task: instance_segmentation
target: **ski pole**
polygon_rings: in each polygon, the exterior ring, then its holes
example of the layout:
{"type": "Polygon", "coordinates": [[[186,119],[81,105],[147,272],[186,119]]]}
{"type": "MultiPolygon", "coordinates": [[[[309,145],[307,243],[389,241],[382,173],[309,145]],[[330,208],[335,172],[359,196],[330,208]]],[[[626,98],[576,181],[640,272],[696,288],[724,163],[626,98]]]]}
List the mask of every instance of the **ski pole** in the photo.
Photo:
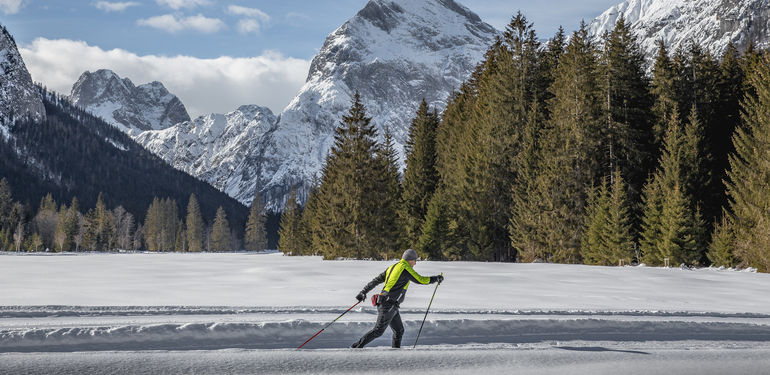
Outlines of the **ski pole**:
{"type": "MultiPolygon", "coordinates": [[[[437,283],[427,309],[419,330],[414,344],[413,349],[416,348],[417,343],[420,335],[429,310],[436,293],[437,289],[440,284],[441,283],[437,283]]],[[[443,272],[439,275],[443,276],[443,272]]]]}
{"type": "Polygon", "coordinates": [[[329,323],[314,335],[297,348],[297,350],[301,349],[302,347],[317,336],[332,324],[338,320],[344,315],[355,307],[362,302],[358,301],[357,303],[352,306],[347,310],[344,312],[331,322],[329,323]]]}

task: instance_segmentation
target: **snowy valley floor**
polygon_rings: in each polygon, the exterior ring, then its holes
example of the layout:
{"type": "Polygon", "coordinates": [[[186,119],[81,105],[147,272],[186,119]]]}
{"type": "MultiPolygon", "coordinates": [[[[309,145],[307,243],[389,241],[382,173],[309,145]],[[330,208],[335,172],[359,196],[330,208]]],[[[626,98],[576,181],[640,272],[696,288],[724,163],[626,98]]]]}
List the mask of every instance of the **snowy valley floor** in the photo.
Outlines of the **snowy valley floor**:
{"type": "MultiPolygon", "coordinates": [[[[353,295],[391,262],[324,261],[316,257],[285,257],[280,254],[111,254],[32,256],[4,254],[0,258],[0,373],[18,374],[149,373],[367,373],[395,365],[425,373],[476,373],[589,374],[606,373],[745,374],[766,373],[770,365],[770,275],[714,269],[687,270],[644,267],[594,267],[573,265],[419,262],[415,270],[426,275],[444,272],[447,279],[439,288],[417,349],[389,350],[390,331],[363,350],[345,349],[372,326],[377,313],[371,305],[359,305],[300,351],[294,349],[355,302],[353,295]]],[[[412,345],[434,286],[412,285],[401,311],[406,326],[405,347],[412,345]]]]}

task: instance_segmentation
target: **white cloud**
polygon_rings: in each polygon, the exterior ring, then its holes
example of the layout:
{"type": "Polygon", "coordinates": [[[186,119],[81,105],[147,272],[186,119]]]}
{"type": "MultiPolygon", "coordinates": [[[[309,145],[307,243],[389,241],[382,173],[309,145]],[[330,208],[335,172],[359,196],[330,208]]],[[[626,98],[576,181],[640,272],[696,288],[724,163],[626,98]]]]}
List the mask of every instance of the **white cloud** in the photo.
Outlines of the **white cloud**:
{"type": "Polygon", "coordinates": [[[177,10],[185,8],[187,9],[191,9],[195,8],[199,6],[205,6],[211,4],[211,1],[207,0],[156,0],[157,3],[162,6],[166,6],[172,9],[177,10]]]}
{"type": "Polygon", "coordinates": [[[18,13],[22,5],[22,0],[0,0],[0,9],[4,14],[8,15],[18,13]]]}
{"type": "Polygon", "coordinates": [[[141,5],[137,2],[117,2],[99,1],[93,4],[98,9],[102,10],[106,12],[121,12],[130,7],[141,5]]]}
{"type": "Polygon", "coordinates": [[[252,8],[235,5],[229,5],[226,11],[230,14],[258,19],[263,22],[267,22],[270,21],[270,16],[266,13],[256,8],[252,8]]]}
{"type": "Polygon", "coordinates": [[[187,56],[168,57],[152,55],[140,56],[122,49],[105,50],[79,41],[38,38],[30,44],[21,46],[20,51],[33,79],[60,93],[69,94],[72,86],[85,70],[93,71],[103,68],[112,70],[122,77],[129,77],[136,85],[158,80],[182,100],[192,117],[213,112],[222,113],[231,111],[243,104],[256,104],[269,107],[276,113],[280,112],[296,94],[304,83],[311,61],[287,57],[277,52],[268,51],[259,56],[246,58],[221,57],[212,59],[203,59],[187,56]]]}
{"type": "Polygon", "coordinates": [[[199,14],[195,16],[183,17],[177,18],[177,15],[168,14],[144,19],[139,19],[136,24],[143,26],[147,26],[163,30],[168,32],[173,33],[188,29],[206,33],[214,33],[225,27],[224,22],[217,18],[209,18],[199,14]]]}
{"type": "Polygon", "coordinates": [[[245,34],[251,33],[258,34],[263,25],[269,22],[271,18],[268,14],[258,9],[235,5],[230,5],[227,9],[227,13],[238,16],[247,17],[240,20],[237,25],[237,28],[240,33],[245,34]]]}
{"type": "Polygon", "coordinates": [[[260,30],[260,22],[254,19],[244,19],[239,21],[237,27],[240,33],[244,34],[253,33],[258,34],[260,30]]]}

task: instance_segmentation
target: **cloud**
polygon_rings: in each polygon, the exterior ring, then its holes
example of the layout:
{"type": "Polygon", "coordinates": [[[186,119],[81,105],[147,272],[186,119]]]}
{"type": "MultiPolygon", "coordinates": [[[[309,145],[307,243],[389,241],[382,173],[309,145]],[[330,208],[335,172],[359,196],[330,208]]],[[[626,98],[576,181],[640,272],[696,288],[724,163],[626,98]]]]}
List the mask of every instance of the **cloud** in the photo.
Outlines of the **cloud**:
{"type": "Polygon", "coordinates": [[[311,61],[287,57],[277,52],[268,51],[257,57],[239,58],[225,56],[212,59],[203,59],[187,56],[168,57],[152,55],[140,56],[122,49],[104,50],[96,46],[91,46],[84,42],[63,39],[53,40],[38,38],[31,43],[20,47],[21,54],[34,80],[42,83],[49,88],[64,94],[69,94],[72,86],[85,70],[93,71],[103,68],[112,70],[122,77],[129,77],[136,85],[158,80],[182,100],[192,117],[209,113],[223,113],[231,111],[243,104],[256,104],[269,107],[276,113],[280,112],[296,94],[304,83],[311,61]]]}
{"type": "Polygon", "coordinates": [[[102,10],[106,12],[121,12],[130,7],[141,5],[137,2],[117,2],[99,1],[93,4],[98,9],[102,10]]]}
{"type": "Polygon", "coordinates": [[[253,33],[258,34],[260,29],[260,22],[254,19],[244,19],[239,21],[237,27],[239,32],[243,34],[253,33]]]}
{"type": "Polygon", "coordinates": [[[199,14],[195,16],[183,17],[177,18],[177,15],[168,14],[144,19],[138,19],[137,24],[141,26],[147,26],[163,30],[168,32],[173,33],[188,29],[206,33],[214,33],[225,27],[224,22],[217,18],[209,18],[199,14]]]}
{"type": "Polygon", "coordinates": [[[185,8],[187,9],[191,9],[195,8],[199,6],[205,6],[211,4],[211,0],[156,0],[157,4],[162,6],[166,6],[172,9],[177,10],[185,8]]]}
{"type": "Polygon", "coordinates": [[[269,22],[271,18],[268,14],[256,8],[252,8],[235,5],[230,5],[227,9],[227,13],[238,16],[247,17],[240,20],[237,25],[237,28],[240,33],[245,34],[251,33],[258,34],[263,25],[269,22]]]}
{"type": "Polygon", "coordinates": [[[0,9],[4,14],[8,15],[18,13],[22,5],[22,0],[0,0],[0,9]]]}
{"type": "Polygon", "coordinates": [[[263,22],[267,22],[270,21],[270,16],[264,12],[259,9],[246,7],[235,5],[229,5],[226,11],[230,14],[258,19],[263,22]]]}

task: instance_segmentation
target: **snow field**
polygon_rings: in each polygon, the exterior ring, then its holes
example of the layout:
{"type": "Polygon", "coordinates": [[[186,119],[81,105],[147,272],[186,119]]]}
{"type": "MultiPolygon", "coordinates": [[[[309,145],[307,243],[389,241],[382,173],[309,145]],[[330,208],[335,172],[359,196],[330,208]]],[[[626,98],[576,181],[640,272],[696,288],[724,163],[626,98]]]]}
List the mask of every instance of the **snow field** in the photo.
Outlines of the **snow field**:
{"type": "MultiPolygon", "coordinates": [[[[267,350],[295,348],[356,302],[355,293],[393,261],[324,261],[317,257],[286,257],[281,254],[107,254],[32,256],[0,255],[0,353],[39,352],[174,350],[218,350],[232,348],[267,350]]],[[[415,269],[425,276],[443,272],[446,278],[438,290],[420,340],[421,346],[453,348],[535,345],[556,342],[612,342],[623,348],[645,342],[656,348],[665,343],[709,342],[719,349],[736,343],[750,348],[765,347],[770,340],[770,275],[714,269],[689,270],[642,267],[595,267],[574,265],[453,262],[418,262],[415,269]]],[[[366,301],[310,342],[305,349],[345,348],[373,326],[377,311],[366,301]]],[[[401,310],[406,329],[404,345],[412,344],[434,286],[411,285],[401,310]]],[[[369,346],[390,346],[390,331],[369,346]]]]}

